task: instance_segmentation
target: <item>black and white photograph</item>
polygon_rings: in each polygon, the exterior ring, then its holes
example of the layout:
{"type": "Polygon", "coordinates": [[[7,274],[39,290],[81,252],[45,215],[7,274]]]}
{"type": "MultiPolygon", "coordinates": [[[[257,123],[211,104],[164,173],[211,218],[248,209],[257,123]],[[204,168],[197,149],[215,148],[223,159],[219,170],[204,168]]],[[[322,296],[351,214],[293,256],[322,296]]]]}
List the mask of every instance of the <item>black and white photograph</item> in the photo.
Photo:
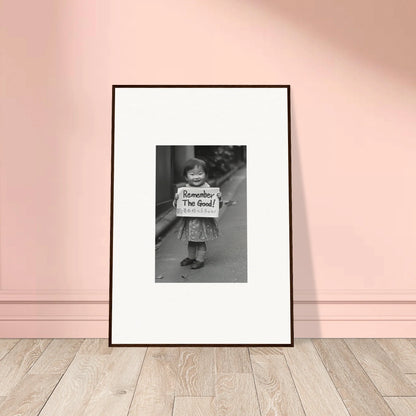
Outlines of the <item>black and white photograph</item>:
{"type": "Polygon", "coordinates": [[[156,146],[156,234],[155,283],[209,283],[234,282],[243,283],[247,282],[247,198],[246,177],[247,173],[246,158],[247,146],[217,145],[197,146],[193,145],[185,146],[156,146]]]}
{"type": "Polygon", "coordinates": [[[110,271],[110,322],[109,337],[111,346],[166,345],[226,345],[230,346],[249,345],[282,346],[293,345],[293,301],[291,194],[290,106],[290,86],[268,85],[114,85],[113,90],[112,115],[112,177],[110,271]]]}

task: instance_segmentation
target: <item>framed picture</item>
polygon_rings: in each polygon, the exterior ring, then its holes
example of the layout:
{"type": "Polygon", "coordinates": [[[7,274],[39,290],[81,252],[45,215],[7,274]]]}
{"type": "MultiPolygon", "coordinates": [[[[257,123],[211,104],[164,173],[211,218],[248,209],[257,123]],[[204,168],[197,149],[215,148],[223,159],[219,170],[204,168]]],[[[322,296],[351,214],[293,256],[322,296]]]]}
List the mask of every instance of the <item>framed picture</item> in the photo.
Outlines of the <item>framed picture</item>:
{"type": "Polygon", "coordinates": [[[110,283],[110,317],[109,346],[184,346],[293,346],[293,298],[291,200],[290,113],[290,86],[282,85],[114,85],[112,108],[112,173],[110,283]]]}

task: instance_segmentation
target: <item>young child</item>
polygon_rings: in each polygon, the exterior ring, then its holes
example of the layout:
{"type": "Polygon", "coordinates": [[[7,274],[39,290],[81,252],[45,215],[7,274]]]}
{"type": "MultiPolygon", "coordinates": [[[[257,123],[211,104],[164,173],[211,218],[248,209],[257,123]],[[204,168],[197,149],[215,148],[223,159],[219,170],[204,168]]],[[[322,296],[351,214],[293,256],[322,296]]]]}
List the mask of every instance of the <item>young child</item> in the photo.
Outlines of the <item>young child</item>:
{"type": "MultiPolygon", "coordinates": [[[[205,257],[207,249],[206,241],[213,240],[219,236],[218,223],[215,218],[189,217],[182,217],[180,226],[177,237],[181,240],[188,242],[188,256],[180,262],[181,267],[191,265],[191,269],[198,269],[204,266],[205,257]]],[[[202,160],[196,158],[192,158],[187,161],[184,166],[183,174],[187,183],[186,187],[211,187],[207,182],[208,172],[206,163],[202,160]]],[[[220,191],[217,195],[219,199],[219,207],[222,208],[222,196],[220,191]]],[[[173,202],[175,208],[179,196],[177,193],[173,202]]]]}

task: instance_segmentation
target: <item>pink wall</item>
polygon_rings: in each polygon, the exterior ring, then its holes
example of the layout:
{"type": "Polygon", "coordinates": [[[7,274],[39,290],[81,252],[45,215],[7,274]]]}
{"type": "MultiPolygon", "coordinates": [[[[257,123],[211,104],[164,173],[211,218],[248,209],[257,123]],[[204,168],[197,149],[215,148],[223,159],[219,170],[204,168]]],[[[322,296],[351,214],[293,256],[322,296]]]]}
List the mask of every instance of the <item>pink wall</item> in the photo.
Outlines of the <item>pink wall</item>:
{"type": "Polygon", "coordinates": [[[416,336],[416,193],[416,146],[414,117],[416,113],[416,55],[414,51],[416,3],[410,1],[366,0],[340,1],[219,1],[106,0],[28,1],[0,0],[0,68],[1,96],[0,125],[0,336],[107,336],[110,176],[111,85],[127,83],[292,84],[293,201],[295,296],[295,336],[416,336]]]}

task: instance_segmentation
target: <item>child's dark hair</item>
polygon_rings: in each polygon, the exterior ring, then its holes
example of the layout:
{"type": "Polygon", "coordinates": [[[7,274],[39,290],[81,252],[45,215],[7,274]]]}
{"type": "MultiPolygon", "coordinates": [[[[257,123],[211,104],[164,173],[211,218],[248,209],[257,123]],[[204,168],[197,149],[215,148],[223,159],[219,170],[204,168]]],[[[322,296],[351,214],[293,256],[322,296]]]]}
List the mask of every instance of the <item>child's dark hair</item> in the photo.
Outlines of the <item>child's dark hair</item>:
{"type": "Polygon", "coordinates": [[[188,172],[189,171],[193,169],[195,167],[200,167],[205,173],[208,177],[208,168],[207,163],[203,160],[196,158],[192,158],[188,160],[187,160],[184,166],[183,172],[183,176],[186,177],[188,172]]]}

